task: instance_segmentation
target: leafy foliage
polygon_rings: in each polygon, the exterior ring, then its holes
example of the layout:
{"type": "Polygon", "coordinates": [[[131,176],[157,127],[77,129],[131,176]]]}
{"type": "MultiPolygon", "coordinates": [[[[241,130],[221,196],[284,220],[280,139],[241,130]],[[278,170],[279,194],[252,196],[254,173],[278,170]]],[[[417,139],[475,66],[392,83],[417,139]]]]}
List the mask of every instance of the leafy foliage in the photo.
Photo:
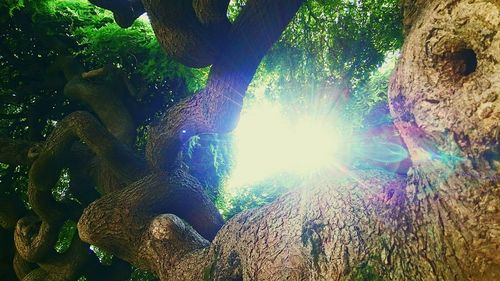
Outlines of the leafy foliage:
{"type": "MultiPolygon", "coordinates": [[[[254,85],[265,86],[270,94],[277,95],[284,93],[288,94],[294,89],[304,92],[309,92],[313,89],[338,89],[337,93],[330,90],[332,96],[341,92],[348,94],[361,85],[373,71],[382,63],[387,52],[396,50],[402,45],[401,16],[398,0],[365,0],[361,1],[341,0],[307,0],[283,34],[280,40],[267,55],[254,79],[254,85]]],[[[238,0],[231,2],[234,7],[230,9],[230,13],[237,14],[238,9],[247,1],[238,0]]],[[[289,99],[300,99],[300,95],[289,99]]]]}
{"type": "Polygon", "coordinates": [[[54,249],[59,253],[63,253],[67,251],[69,248],[71,244],[71,242],[75,236],[77,231],[76,224],[74,221],[68,220],[63,225],[59,233],[58,239],[55,245],[54,244],[54,249]]]}
{"type": "Polygon", "coordinates": [[[8,11],[8,15],[13,16],[14,12],[21,9],[25,6],[24,1],[25,0],[8,0],[0,2],[0,8],[4,9],[8,11]]]}
{"type": "Polygon", "coordinates": [[[105,265],[111,265],[113,257],[114,256],[101,249],[96,246],[92,245],[91,244],[90,248],[98,258],[101,263],[105,265]]]}
{"type": "Polygon", "coordinates": [[[168,79],[179,79],[186,81],[188,91],[192,93],[197,91],[204,86],[208,73],[208,69],[191,69],[167,59],[156,39],[152,29],[148,22],[144,20],[138,20],[133,26],[127,29],[123,29],[115,24],[107,24],[101,27],[89,26],[82,27],[75,30],[75,35],[79,38],[78,42],[83,48],[77,53],[89,58],[92,63],[96,65],[103,65],[112,63],[120,67],[125,65],[137,72],[142,78],[151,83],[159,83],[168,79]],[[99,53],[99,57],[94,55],[99,53]]]}
{"type": "Polygon", "coordinates": [[[188,167],[190,173],[200,181],[212,201],[220,203],[222,182],[225,177],[227,177],[232,166],[231,135],[200,135],[190,139],[183,150],[183,158],[188,167]]]}
{"type": "MultiPolygon", "coordinates": [[[[371,110],[382,104],[387,104],[387,95],[389,83],[389,79],[396,64],[399,53],[397,52],[388,52],[382,65],[375,70],[370,72],[366,80],[352,93],[351,97],[346,104],[343,114],[350,120],[355,128],[363,128],[367,126],[369,122],[372,122],[376,120],[366,120],[371,110]]],[[[384,120],[391,122],[391,116],[385,115],[387,116],[377,116],[377,122],[384,120]]]]}
{"type": "Polygon", "coordinates": [[[237,190],[222,189],[221,195],[216,203],[224,218],[227,220],[239,213],[246,210],[263,206],[273,201],[285,193],[290,191],[292,187],[297,186],[301,182],[297,179],[289,176],[279,175],[279,176],[264,180],[258,183],[242,187],[237,190]]]}

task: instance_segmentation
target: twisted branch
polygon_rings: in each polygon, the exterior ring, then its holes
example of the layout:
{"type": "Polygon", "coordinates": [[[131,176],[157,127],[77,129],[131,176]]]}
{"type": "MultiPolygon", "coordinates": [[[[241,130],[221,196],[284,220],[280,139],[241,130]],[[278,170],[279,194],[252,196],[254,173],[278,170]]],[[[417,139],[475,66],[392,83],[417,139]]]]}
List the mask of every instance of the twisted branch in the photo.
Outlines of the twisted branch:
{"type": "Polygon", "coordinates": [[[53,246],[57,240],[60,224],[51,224],[41,221],[38,217],[32,216],[26,216],[18,221],[14,235],[14,239],[17,251],[24,260],[31,262],[38,262],[50,255],[53,250],[53,246]]]}
{"type": "Polygon", "coordinates": [[[303,0],[255,0],[248,2],[231,28],[229,32],[230,43],[221,48],[224,54],[212,66],[206,88],[196,95],[181,102],[167,111],[158,125],[151,129],[147,147],[147,157],[153,167],[163,170],[167,170],[171,168],[177,152],[184,141],[197,134],[206,133],[221,133],[231,131],[236,125],[247,88],[262,58],[278,38],[303,2],[303,0]]]}

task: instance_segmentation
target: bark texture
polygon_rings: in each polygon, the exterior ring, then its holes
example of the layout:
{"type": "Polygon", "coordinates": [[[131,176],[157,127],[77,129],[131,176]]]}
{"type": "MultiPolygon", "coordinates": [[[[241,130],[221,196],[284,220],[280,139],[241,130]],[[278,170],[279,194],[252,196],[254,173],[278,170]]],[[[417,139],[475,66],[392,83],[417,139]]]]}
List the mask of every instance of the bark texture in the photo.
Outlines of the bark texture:
{"type": "Polygon", "coordinates": [[[191,0],[187,1],[169,0],[165,1],[155,0],[143,0],[145,10],[148,15],[157,38],[167,54],[184,64],[193,67],[203,67],[213,64],[221,53],[222,49],[229,42],[226,41],[230,25],[226,15],[229,0],[191,0]]]}

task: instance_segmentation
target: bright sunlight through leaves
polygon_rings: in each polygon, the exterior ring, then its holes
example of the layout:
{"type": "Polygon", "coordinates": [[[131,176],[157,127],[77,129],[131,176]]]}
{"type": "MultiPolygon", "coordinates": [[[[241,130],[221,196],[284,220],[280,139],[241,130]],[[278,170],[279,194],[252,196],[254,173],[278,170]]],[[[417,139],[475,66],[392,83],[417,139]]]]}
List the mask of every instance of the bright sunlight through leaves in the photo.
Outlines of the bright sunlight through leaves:
{"type": "Polygon", "coordinates": [[[258,105],[254,105],[244,112],[234,133],[234,152],[235,166],[229,179],[229,186],[237,187],[259,181],[280,173],[288,173],[301,176],[307,176],[329,167],[335,162],[340,160],[345,153],[347,141],[343,139],[338,125],[333,116],[312,113],[289,116],[279,104],[265,101],[258,105]]]}

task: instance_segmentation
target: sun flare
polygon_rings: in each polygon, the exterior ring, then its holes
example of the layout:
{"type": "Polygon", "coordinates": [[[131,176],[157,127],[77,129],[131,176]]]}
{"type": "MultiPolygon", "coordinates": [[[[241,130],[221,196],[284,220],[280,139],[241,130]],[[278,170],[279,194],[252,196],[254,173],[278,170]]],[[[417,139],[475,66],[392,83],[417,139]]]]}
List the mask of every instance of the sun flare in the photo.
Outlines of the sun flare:
{"type": "Polygon", "coordinates": [[[230,186],[241,186],[259,181],[278,174],[292,174],[300,176],[310,175],[330,166],[341,158],[345,151],[347,143],[336,125],[339,122],[330,115],[322,115],[313,113],[288,115],[280,105],[262,101],[262,104],[254,105],[243,113],[233,136],[234,150],[234,167],[228,181],[230,186]]]}

